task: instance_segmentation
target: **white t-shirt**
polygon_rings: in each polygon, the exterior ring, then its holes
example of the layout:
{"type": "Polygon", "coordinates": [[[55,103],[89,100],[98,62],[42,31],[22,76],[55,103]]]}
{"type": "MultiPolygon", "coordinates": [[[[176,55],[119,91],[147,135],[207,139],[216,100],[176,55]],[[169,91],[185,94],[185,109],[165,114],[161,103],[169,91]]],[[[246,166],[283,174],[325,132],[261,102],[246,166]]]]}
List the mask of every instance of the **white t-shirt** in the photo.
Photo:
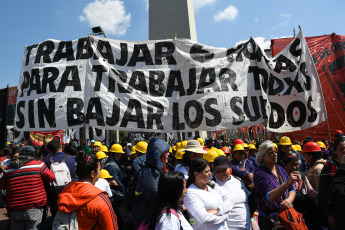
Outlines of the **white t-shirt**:
{"type": "Polygon", "coordinates": [[[229,195],[230,194],[226,194],[216,183],[214,188],[208,187],[208,191],[200,189],[193,184],[188,187],[188,191],[184,199],[184,204],[188,211],[190,215],[190,222],[192,225],[193,229],[204,230],[228,229],[226,221],[228,217],[229,210],[231,210],[234,204],[229,195]],[[211,209],[219,209],[217,216],[206,211],[211,209]]]}
{"type": "Polygon", "coordinates": [[[100,178],[99,178],[97,182],[95,184],[96,187],[104,191],[108,194],[109,198],[113,196],[108,182],[107,180],[100,178]]]}
{"type": "Polygon", "coordinates": [[[187,180],[189,176],[188,173],[189,175],[189,167],[187,166],[185,166],[181,164],[177,164],[175,167],[174,171],[183,173],[184,175],[185,180],[187,180]]]}
{"type": "Polygon", "coordinates": [[[176,215],[172,213],[171,212],[169,217],[167,214],[168,213],[163,213],[162,217],[160,219],[157,223],[155,229],[156,230],[180,230],[180,222],[183,229],[184,230],[191,230],[193,229],[189,223],[180,211],[177,212],[177,213],[179,217],[179,220],[176,215]]]}
{"type": "Polygon", "coordinates": [[[224,190],[224,192],[230,194],[231,198],[234,202],[234,206],[230,211],[227,223],[229,229],[234,230],[246,229],[250,229],[251,224],[250,211],[248,203],[248,197],[249,193],[242,181],[232,176],[231,176],[230,180],[223,182],[216,177],[216,181],[220,188],[224,190]]]}

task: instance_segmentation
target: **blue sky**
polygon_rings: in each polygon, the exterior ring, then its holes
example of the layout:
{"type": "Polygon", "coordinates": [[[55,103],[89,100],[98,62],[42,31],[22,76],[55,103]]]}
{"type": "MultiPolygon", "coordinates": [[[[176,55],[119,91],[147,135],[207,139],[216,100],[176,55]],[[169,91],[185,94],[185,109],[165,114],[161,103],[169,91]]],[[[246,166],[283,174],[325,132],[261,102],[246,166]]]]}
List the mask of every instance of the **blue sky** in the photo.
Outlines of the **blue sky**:
{"type": "MultiPolygon", "coordinates": [[[[93,26],[101,25],[105,31],[108,38],[133,41],[148,40],[148,0],[23,0],[3,1],[0,10],[0,17],[2,32],[0,47],[1,52],[0,59],[0,88],[5,88],[9,83],[10,87],[18,86],[22,61],[25,45],[32,45],[48,39],[65,40],[72,40],[87,36],[93,26]]],[[[269,0],[254,1],[244,0],[237,1],[231,0],[194,0],[195,17],[198,42],[215,47],[233,47],[236,43],[254,37],[261,46],[268,49],[270,39],[289,36],[293,36],[293,27],[298,34],[298,25],[301,25],[305,36],[316,36],[334,33],[345,35],[345,28],[342,24],[345,20],[345,0],[314,1],[298,0],[283,1],[269,0]]]]}

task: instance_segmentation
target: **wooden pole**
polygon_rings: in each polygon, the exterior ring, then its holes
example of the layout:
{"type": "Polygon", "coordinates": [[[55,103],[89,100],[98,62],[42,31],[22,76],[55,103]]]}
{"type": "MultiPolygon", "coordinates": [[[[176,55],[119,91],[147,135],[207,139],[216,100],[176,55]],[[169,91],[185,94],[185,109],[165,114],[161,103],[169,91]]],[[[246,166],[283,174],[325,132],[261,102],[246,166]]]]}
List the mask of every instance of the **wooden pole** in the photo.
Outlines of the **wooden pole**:
{"type": "Polygon", "coordinates": [[[331,138],[329,126],[328,120],[328,116],[326,119],[327,128],[329,140],[329,142],[331,142],[331,138]]]}

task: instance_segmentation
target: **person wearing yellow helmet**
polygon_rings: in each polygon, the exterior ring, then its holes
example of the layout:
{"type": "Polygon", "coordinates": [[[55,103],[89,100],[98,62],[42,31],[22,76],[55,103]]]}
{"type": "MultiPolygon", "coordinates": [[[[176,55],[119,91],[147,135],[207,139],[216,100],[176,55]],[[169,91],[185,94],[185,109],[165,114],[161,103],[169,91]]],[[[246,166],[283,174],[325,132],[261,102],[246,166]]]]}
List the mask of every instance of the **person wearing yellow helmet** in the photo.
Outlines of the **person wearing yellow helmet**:
{"type": "Polygon", "coordinates": [[[277,154],[278,154],[278,164],[282,166],[283,155],[284,156],[286,154],[291,153],[291,144],[292,146],[291,139],[287,136],[282,136],[279,142],[279,146],[277,154]]]}
{"type": "Polygon", "coordinates": [[[231,164],[233,175],[241,178],[249,191],[253,188],[253,175],[255,168],[251,161],[244,158],[245,150],[241,143],[237,145],[235,145],[234,150],[234,159],[230,162],[231,164]]]}
{"type": "Polygon", "coordinates": [[[110,179],[113,178],[106,169],[101,169],[100,176],[98,180],[96,181],[94,185],[101,190],[107,193],[111,201],[113,195],[110,186],[110,179]]]}
{"type": "Polygon", "coordinates": [[[103,145],[99,147],[99,151],[104,152],[106,155],[108,152],[108,150],[107,146],[103,145]]]}
{"type": "Polygon", "coordinates": [[[203,148],[204,146],[204,140],[203,139],[199,137],[199,138],[196,139],[200,142],[200,144],[203,148]]]}
{"type": "Polygon", "coordinates": [[[214,159],[219,156],[216,150],[215,149],[211,149],[207,151],[207,153],[203,155],[203,159],[207,161],[208,162],[211,169],[211,171],[213,171],[214,165],[214,159]]]}
{"type": "MultiPolygon", "coordinates": [[[[189,164],[194,160],[200,158],[202,158],[202,155],[206,153],[208,151],[203,150],[202,146],[201,146],[199,141],[195,140],[190,140],[185,142],[186,144],[184,149],[182,149],[178,152],[185,152],[182,157],[182,162],[179,164],[177,164],[174,170],[175,171],[180,172],[184,174],[185,179],[188,179],[189,175],[188,176],[189,170],[189,164]]],[[[181,146],[185,145],[183,144],[184,142],[182,142],[181,146]]]]}
{"type": "Polygon", "coordinates": [[[301,154],[296,150],[296,151],[292,149],[292,144],[291,140],[288,136],[284,136],[280,139],[279,144],[279,151],[277,152],[278,156],[278,161],[277,163],[281,166],[283,166],[283,156],[286,154],[291,153],[296,154],[299,160],[299,171],[301,172],[305,172],[306,170],[306,165],[304,160],[301,154]]]}
{"type": "Polygon", "coordinates": [[[247,159],[248,161],[249,157],[249,145],[247,143],[243,143],[242,145],[244,149],[244,159],[247,159]]]}
{"type": "Polygon", "coordinates": [[[256,148],[255,144],[250,144],[248,145],[249,149],[249,155],[248,159],[252,161],[252,162],[255,167],[257,166],[256,161],[256,148]]]}
{"type": "Polygon", "coordinates": [[[329,158],[329,152],[326,147],[325,143],[321,141],[317,142],[317,143],[320,147],[322,151],[322,155],[323,159],[328,160],[329,158]]]}
{"type": "Polygon", "coordinates": [[[99,150],[102,145],[102,143],[98,141],[94,142],[91,146],[91,154],[95,155],[99,150]]]}
{"type": "Polygon", "coordinates": [[[139,170],[145,166],[146,162],[146,155],[148,144],[148,143],[144,141],[139,141],[135,146],[136,154],[136,158],[133,160],[132,167],[130,174],[134,177],[134,176],[139,170]]]}
{"type": "Polygon", "coordinates": [[[101,167],[102,168],[103,168],[108,160],[109,157],[104,153],[104,152],[100,151],[96,153],[96,156],[99,161],[100,161],[101,167]]]}
{"type": "MultiPolygon", "coordinates": [[[[109,158],[103,168],[107,170],[112,177],[113,175],[113,180],[116,181],[117,187],[117,192],[114,196],[114,205],[120,205],[124,197],[125,189],[124,183],[125,181],[125,176],[126,176],[122,166],[119,162],[120,159],[124,153],[122,146],[120,144],[116,143],[117,144],[113,144],[109,150],[109,158]]],[[[116,183],[111,183],[114,184],[116,183]]]]}

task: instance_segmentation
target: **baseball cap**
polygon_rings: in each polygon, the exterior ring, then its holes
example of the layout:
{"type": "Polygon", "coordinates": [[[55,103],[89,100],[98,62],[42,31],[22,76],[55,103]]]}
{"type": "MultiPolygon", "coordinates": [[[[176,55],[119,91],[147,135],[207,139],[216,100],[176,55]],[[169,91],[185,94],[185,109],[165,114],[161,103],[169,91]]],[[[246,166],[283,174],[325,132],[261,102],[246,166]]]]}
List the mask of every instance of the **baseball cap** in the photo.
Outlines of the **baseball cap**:
{"type": "Polygon", "coordinates": [[[219,169],[226,169],[230,166],[230,162],[228,158],[226,156],[222,155],[219,156],[214,159],[214,169],[215,171],[219,169]]]}

